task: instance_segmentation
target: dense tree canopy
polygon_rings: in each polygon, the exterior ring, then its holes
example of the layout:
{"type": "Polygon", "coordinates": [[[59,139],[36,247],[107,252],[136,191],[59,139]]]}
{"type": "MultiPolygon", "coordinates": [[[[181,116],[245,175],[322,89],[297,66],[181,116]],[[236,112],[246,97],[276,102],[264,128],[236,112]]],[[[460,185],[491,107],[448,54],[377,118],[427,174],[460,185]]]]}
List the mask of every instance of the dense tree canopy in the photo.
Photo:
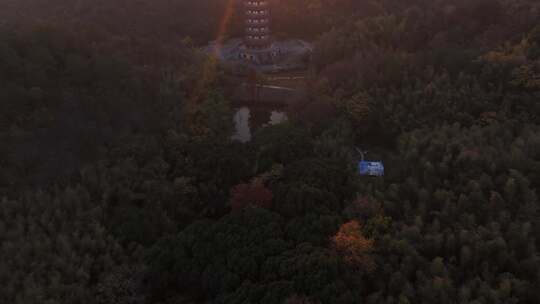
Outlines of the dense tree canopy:
{"type": "MultiPolygon", "coordinates": [[[[537,1],[519,0],[309,0],[272,1],[277,37],[302,37],[315,42],[305,108],[319,109],[318,115],[295,113],[289,122],[257,129],[250,142],[243,144],[230,140],[233,131],[231,85],[236,81],[198,48],[214,38],[227,6],[239,3],[224,0],[54,1],[29,0],[0,2],[0,303],[33,303],[168,304],[191,303],[471,303],[538,303],[540,299],[540,206],[536,192],[540,185],[540,6],[537,1]],[[385,178],[364,178],[357,173],[359,156],[355,146],[370,150],[368,157],[385,162],[385,178]]],[[[235,12],[228,23],[227,36],[240,34],[242,19],[235,12]]]]}

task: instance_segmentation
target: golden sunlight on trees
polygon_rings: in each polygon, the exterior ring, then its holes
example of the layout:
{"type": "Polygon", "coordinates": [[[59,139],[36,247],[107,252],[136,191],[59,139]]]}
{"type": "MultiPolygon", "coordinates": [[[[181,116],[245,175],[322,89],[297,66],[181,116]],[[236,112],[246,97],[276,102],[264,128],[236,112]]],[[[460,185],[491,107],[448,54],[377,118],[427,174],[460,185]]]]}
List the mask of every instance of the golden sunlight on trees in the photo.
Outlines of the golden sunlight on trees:
{"type": "Polygon", "coordinates": [[[342,225],[337,233],[332,239],[335,248],[349,265],[361,271],[368,273],[374,271],[377,266],[370,255],[373,250],[373,241],[368,239],[363,236],[360,225],[358,221],[353,220],[342,225]]]}

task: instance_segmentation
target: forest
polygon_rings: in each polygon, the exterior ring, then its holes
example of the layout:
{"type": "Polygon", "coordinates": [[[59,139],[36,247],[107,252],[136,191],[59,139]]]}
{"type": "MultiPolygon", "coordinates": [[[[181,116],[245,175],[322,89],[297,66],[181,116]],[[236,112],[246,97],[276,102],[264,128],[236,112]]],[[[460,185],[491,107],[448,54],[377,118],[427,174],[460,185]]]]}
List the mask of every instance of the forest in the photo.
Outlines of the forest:
{"type": "Polygon", "coordinates": [[[225,36],[242,36],[242,20],[237,1],[221,0],[0,0],[0,303],[27,304],[197,304],[201,303],[328,304],[366,303],[371,304],[540,304],[540,203],[536,193],[540,183],[540,2],[534,0],[272,0],[275,36],[302,38],[314,43],[305,111],[292,115],[288,122],[258,129],[249,143],[232,142],[234,101],[227,92],[232,81],[225,68],[214,64],[200,48],[215,38],[226,11],[233,11],[225,36]],[[357,146],[371,150],[368,157],[385,162],[386,176],[374,178],[359,175],[357,146]]]}

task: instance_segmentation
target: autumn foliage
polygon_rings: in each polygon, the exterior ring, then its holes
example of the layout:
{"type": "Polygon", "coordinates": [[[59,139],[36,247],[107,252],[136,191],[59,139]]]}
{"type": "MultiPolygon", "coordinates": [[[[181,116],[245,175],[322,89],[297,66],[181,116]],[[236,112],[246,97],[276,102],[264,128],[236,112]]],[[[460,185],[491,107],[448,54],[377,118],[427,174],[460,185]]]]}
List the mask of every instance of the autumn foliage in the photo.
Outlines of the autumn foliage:
{"type": "Polygon", "coordinates": [[[298,87],[303,98],[286,102],[293,94],[270,104],[240,104],[234,94],[246,79],[244,68],[219,63],[204,52],[221,20],[229,21],[224,37],[244,37],[243,1],[219,0],[175,1],[165,0],[61,0],[0,1],[0,303],[56,303],[136,304],[225,303],[303,304],[451,304],[540,304],[540,291],[540,4],[539,0],[272,0],[272,35],[278,40],[299,39],[314,42],[307,70],[269,76],[273,85],[298,87]],[[360,158],[354,147],[369,150],[371,160],[384,161],[387,171],[385,178],[360,178],[357,166],[360,158]],[[251,110],[251,140],[243,144],[232,140],[234,110],[245,106],[251,110]],[[261,126],[274,109],[287,112],[288,123],[261,126]]]}
{"type": "Polygon", "coordinates": [[[250,183],[245,183],[234,186],[231,192],[231,207],[235,210],[244,208],[250,206],[255,206],[263,208],[269,208],[271,205],[273,197],[272,191],[267,188],[261,181],[256,180],[250,183]]]}
{"type": "Polygon", "coordinates": [[[337,233],[333,238],[333,243],[335,248],[342,256],[347,263],[351,266],[365,272],[371,272],[375,270],[376,266],[373,260],[369,254],[373,251],[373,241],[364,237],[361,231],[361,227],[358,221],[353,220],[342,225],[337,233]]]}
{"type": "Polygon", "coordinates": [[[369,219],[374,217],[379,214],[383,211],[381,203],[375,200],[371,199],[367,197],[359,197],[353,201],[346,207],[345,212],[349,215],[355,218],[365,221],[369,219]]]}

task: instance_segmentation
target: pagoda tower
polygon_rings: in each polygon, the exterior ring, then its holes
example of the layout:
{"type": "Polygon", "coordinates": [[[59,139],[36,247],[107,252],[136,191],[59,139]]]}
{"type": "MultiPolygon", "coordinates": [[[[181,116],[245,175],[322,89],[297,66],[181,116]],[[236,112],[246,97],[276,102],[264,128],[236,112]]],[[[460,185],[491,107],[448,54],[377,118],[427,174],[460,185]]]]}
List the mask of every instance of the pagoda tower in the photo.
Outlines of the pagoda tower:
{"type": "Polygon", "coordinates": [[[280,54],[279,48],[274,47],[270,29],[271,21],[270,0],[242,0],[244,8],[245,24],[244,42],[240,58],[246,60],[252,64],[259,65],[264,65],[273,64],[275,60],[280,54]]]}
{"type": "Polygon", "coordinates": [[[271,31],[272,15],[272,8],[283,0],[235,0],[235,7],[239,7],[239,15],[243,15],[243,37],[234,38],[226,41],[219,40],[211,42],[206,49],[208,53],[215,57],[220,61],[230,66],[235,72],[253,74],[253,72],[258,73],[267,73],[307,68],[307,64],[311,55],[313,48],[311,44],[299,39],[274,39],[271,31]]]}
{"type": "Polygon", "coordinates": [[[247,48],[257,50],[266,49],[270,47],[272,42],[271,40],[270,21],[270,5],[268,0],[243,0],[245,19],[245,33],[244,40],[247,48]]]}

